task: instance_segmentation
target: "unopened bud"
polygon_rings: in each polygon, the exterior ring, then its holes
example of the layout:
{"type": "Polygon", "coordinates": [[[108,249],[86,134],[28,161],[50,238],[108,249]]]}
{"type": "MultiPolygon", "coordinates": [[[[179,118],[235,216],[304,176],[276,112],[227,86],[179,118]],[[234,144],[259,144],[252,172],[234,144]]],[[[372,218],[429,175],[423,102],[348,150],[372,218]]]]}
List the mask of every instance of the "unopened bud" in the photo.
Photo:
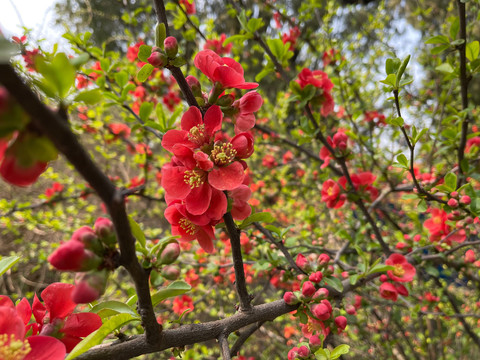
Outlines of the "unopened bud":
{"type": "Polygon", "coordinates": [[[293,292],[286,292],[283,297],[284,300],[286,304],[290,305],[294,305],[298,303],[300,301],[293,292]]]}
{"type": "Polygon", "coordinates": [[[102,263],[102,259],[89,250],[87,250],[82,242],[71,240],[60,245],[48,258],[49,263],[58,270],[65,271],[87,271],[95,269],[102,263]]]}
{"type": "Polygon", "coordinates": [[[164,48],[168,58],[173,59],[175,58],[178,52],[178,43],[175,37],[171,36],[168,36],[164,41],[164,48]]]}
{"type": "Polygon", "coordinates": [[[172,263],[179,257],[180,253],[180,247],[178,243],[179,242],[173,242],[168,244],[167,244],[163,250],[160,256],[160,263],[163,264],[167,265],[172,263]]]}
{"type": "Polygon", "coordinates": [[[77,273],[75,280],[75,288],[72,293],[72,301],[78,304],[90,303],[100,298],[100,297],[104,292],[106,287],[108,276],[108,270],[103,270],[101,271],[97,271],[85,273],[77,273]]]}
{"type": "Polygon", "coordinates": [[[191,89],[195,97],[202,98],[203,100],[203,95],[201,91],[201,85],[196,77],[190,75],[186,77],[186,79],[187,83],[191,89]]]}
{"type": "Polygon", "coordinates": [[[226,107],[231,106],[233,103],[235,99],[235,96],[232,94],[227,94],[223,96],[222,96],[218,99],[216,104],[219,106],[226,107]]]}
{"type": "Polygon", "coordinates": [[[155,67],[161,68],[165,66],[168,62],[167,56],[157,51],[154,51],[147,60],[148,62],[149,63],[155,67]]]}
{"type": "Polygon", "coordinates": [[[178,267],[173,265],[170,265],[163,267],[161,271],[161,274],[165,279],[170,280],[175,280],[179,277],[180,273],[180,271],[178,267]]]}
{"type": "Polygon", "coordinates": [[[468,205],[471,203],[471,198],[469,197],[471,196],[465,195],[461,197],[460,202],[461,204],[468,205]]]}
{"type": "Polygon", "coordinates": [[[314,286],[311,281],[307,281],[303,284],[302,289],[302,294],[303,296],[308,298],[314,295],[316,291],[316,290],[314,286]]]}
{"type": "Polygon", "coordinates": [[[451,208],[455,208],[458,207],[458,201],[456,199],[452,198],[448,200],[447,205],[451,207],[451,208]]]}

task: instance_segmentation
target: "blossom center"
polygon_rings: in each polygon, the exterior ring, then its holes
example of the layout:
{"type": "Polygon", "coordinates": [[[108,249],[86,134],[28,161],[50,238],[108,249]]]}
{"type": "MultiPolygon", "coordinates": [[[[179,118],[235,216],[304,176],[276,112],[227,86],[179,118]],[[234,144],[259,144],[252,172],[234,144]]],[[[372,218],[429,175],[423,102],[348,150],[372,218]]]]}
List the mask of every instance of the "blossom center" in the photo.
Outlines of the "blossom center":
{"type": "Polygon", "coordinates": [[[189,132],[188,137],[189,140],[199,146],[200,146],[208,142],[208,135],[205,130],[205,126],[204,124],[200,124],[200,125],[192,127],[189,132]]]}
{"type": "Polygon", "coordinates": [[[237,151],[232,147],[234,146],[230,143],[224,143],[220,145],[215,145],[213,150],[212,151],[210,156],[214,163],[218,166],[222,166],[226,165],[230,163],[234,160],[237,153],[237,151]]]}
{"type": "Polygon", "coordinates": [[[394,268],[393,271],[392,271],[395,276],[403,276],[405,273],[405,271],[402,266],[403,265],[397,264],[393,266],[395,267],[394,268]]]}
{"type": "Polygon", "coordinates": [[[9,336],[10,335],[4,334],[0,334],[0,359],[5,360],[23,360],[31,350],[31,348],[28,341],[16,340],[13,334],[9,336]]]}
{"type": "Polygon", "coordinates": [[[204,173],[202,171],[196,170],[186,170],[184,176],[184,180],[186,184],[190,185],[191,189],[193,189],[202,185],[205,181],[204,173]]]}
{"type": "Polygon", "coordinates": [[[185,230],[186,233],[190,235],[194,235],[196,231],[197,227],[196,225],[192,223],[189,219],[183,218],[179,220],[179,224],[182,229],[185,230]]]}

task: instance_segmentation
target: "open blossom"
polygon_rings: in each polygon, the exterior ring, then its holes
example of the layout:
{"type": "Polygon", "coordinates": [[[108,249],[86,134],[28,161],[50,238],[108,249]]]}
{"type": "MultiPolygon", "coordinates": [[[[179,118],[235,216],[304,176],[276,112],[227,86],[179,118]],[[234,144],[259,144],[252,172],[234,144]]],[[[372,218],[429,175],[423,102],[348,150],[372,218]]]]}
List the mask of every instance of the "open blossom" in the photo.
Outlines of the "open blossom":
{"type": "Polygon", "coordinates": [[[282,40],[283,44],[290,43],[290,45],[289,50],[293,51],[295,49],[297,42],[297,40],[301,34],[300,29],[296,26],[290,29],[289,29],[288,33],[283,33],[282,36],[282,40]]]}
{"type": "Polygon", "coordinates": [[[223,46],[223,42],[224,43],[226,39],[226,35],[222,32],[219,39],[208,39],[204,45],[204,50],[208,49],[213,51],[219,55],[224,55],[230,53],[231,49],[233,45],[234,44],[230,43],[225,46],[223,46]]]}
{"type": "MultiPolygon", "coordinates": [[[[361,172],[352,174],[351,175],[351,179],[354,186],[355,190],[363,194],[368,196],[368,200],[371,201],[375,200],[378,196],[378,189],[372,185],[377,177],[370,172],[361,172]]],[[[345,190],[347,186],[347,180],[345,176],[342,176],[339,180],[339,183],[345,190]]]]}
{"type": "Polygon", "coordinates": [[[331,111],[332,113],[334,107],[334,103],[333,98],[330,93],[333,87],[333,84],[326,73],[320,70],[311,71],[310,69],[304,68],[300,73],[296,81],[302,89],[308,85],[312,85],[317,88],[321,90],[321,93],[314,97],[311,101],[312,103],[316,103],[321,105],[321,114],[326,117],[331,111]]]}
{"type": "Polygon", "coordinates": [[[437,242],[449,235],[445,242],[450,245],[452,241],[460,243],[464,242],[466,238],[466,234],[464,229],[461,229],[452,234],[451,233],[453,229],[447,224],[447,214],[444,210],[436,208],[427,210],[431,213],[431,218],[427,219],[424,223],[424,227],[429,231],[430,235],[430,242],[437,242]]]}
{"type": "Polygon", "coordinates": [[[409,263],[403,255],[397,253],[393,253],[385,262],[385,264],[395,267],[393,270],[388,270],[387,273],[390,278],[394,281],[401,282],[408,282],[412,281],[416,273],[415,267],[409,263]]]}
{"type": "Polygon", "coordinates": [[[219,82],[224,88],[251,89],[255,88],[259,85],[256,83],[246,83],[244,77],[244,71],[241,65],[232,58],[225,57],[221,57],[212,50],[203,50],[198,53],[195,58],[194,61],[195,66],[203,73],[214,83],[219,82]]]}
{"type": "Polygon", "coordinates": [[[323,183],[321,193],[322,197],[321,200],[326,203],[327,207],[336,209],[341,207],[344,203],[346,198],[346,194],[341,194],[340,186],[332,179],[328,179],[323,183]]]}

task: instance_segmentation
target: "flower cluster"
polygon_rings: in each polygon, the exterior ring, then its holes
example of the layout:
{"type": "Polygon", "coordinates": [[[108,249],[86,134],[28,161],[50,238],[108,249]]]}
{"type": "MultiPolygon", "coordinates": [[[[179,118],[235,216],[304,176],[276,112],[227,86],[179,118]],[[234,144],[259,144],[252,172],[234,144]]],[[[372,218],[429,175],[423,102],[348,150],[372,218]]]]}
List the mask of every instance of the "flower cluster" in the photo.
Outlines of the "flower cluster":
{"type": "MultiPolygon", "coordinates": [[[[347,147],[348,137],[343,130],[340,130],[334,134],[333,138],[329,136],[327,137],[327,141],[331,148],[338,152],[338,156],[345,156],[347,153],[347,147]]],[[[324,162],[321,166],[322,169],[328,166],[331,159],[333,159],[333,156],[326,146],[323,146],[320,151],[319,154],[320,159],[324,161],[324,162]]]]}
{"type": "Polygon", "coordinates": [[[70,240],[60,245],[48,258],[49,263],[58,270],[77,272],[75,279],[76,285],[70,294],[74,303],[89,303],[99,298],[103,293],[105,289],[109,273],[115,266],[115,257],[118,255],[115,249],[116,239],[114,232],[113,224],[109,219],[100,217],[96,221],[93,229],[87,226],[84,226],[74,232],[70,240]]]}
{"type": "Polygon", "coordinates": [[[321,105],[321,115],[326,116],[333,111],[334,105],[334,101],[330,91],[333,89],[333,84],[326,73],[320,70],[311,71],[310,69],[304,68],[300,73],[296,81],[302,89],[309,85],[319,89],[314,96],[310,101],[313,105],[321,105]]]}
{"type": "MultiPolygon", "coordinates": [[[[258,110],[262,103],[260,95],[255,92],[249,92],[238,101],[233,102],[233,96],[225,95],[218,99],[225,88],[237,88],[244,89],[256,87],[256,83],[246,83],[243,77],[243,68],[231,58],[222,58],[209,49],[198,53],[195,59],[195,65],[215,84],[206,106],[201,109],[192,106],[181,116],[181,130],[169,130],[162,139],[162,146],[173,155],[171,161],[162,167],[162,178],[161,182],[166,194],[167,208],[164,215],[172,226],[172,234],[181,236],[181,241],[190,241],[196,239],[206,252],[213,253],[214,226],[221,221],[227,210],[229,198],[231,205],[231,213],[234,219],[241,220],[249,216],[252,210],[247,203],[251,195],[246,174],[247,165],[244,160],[250,157],[254,150],[254,137],[248,132],[255,124],[255,117],[253,113],[258,110]],[[235,136],[231,138],[221,130],[224,117],[222,109],[235,121],[235,136]]],[[[206,95],[202,93],[199,81],[192,76],[188,76],[187,81],[197,99],[205,100],[206,95]]]]}
{"type": "Polygon", "coordinates": [[[57,158],[57,152],[54,147],[48,139],[40,135],[34,130],[29,128],[30,118],[13,99],[5,88],[0,86],[0,175],[7,182],[13,185],[20,186],[28,186],[36,182],[39,176],[46,170],[49,161],[57,158]],[[37,149],[43,149],[39,152],[37,149]]]}
{"type": "Polygon", "coordinates": [[[460,243],[464,242],[466,238],[466,234],[464,229],[461,229],[453,233],[452,232],[453,230],[451,226],[447,224],[448,216],[445,210],[435,208],[429,210],[431,217],[424,222],[424,227],[429,231],[430,235],[430,241],[433,242],[445,241],[446,244],[451,245],[452,242],[456,242],[460,243]]]}
{"type": "Polygon", "coordinates": [[[211,50],[218,54],[219,55],[224,55],[229,54],[231,50],[233,45],[234,44],[230,43],[224,46],[223,44],[226,40],[226,36],[223,32],[218,39],[208,39],[204,45],[204,50],[211,50]]]}
{"type": "MultiPolygon", "coordinates": [[[[347,320],[344,316],[337,314],[337,310],[334,310],[330,302],[327,298],[329,295],[329,290],[321,285],[327,285],[329,281],[323,277],[331,275],[333,268],[329,266],[330,258],[327,254],[312,254],[306,257],[302,254],[298,254],[296,260],[296,265],[309,275],[302,285],[300,290],[292,292],[286,292],[284,295],[284,301],[290,305],[300,304],[296,314],[302,324],[302,330],[303,334],[306,338],[310,339],[311,345],[320,345],[319,335],[326,337],[333,329],[340,333],[346,328],[347,320]]],[[[298,350],[292,350],[292,359],[295,359],[298,354],[298,350]]]]}
{"type": "Polygon", "coordinates": [[[52,283],[41,294],[44,304],[35,295],[32,307],[25,297],[15,306],[7,296],[0,296],[0,359],[29,360],[47,360],[64,359],[66,353],[70,352],[82,339],[99,328],[102,324],[100,316],[94,313],[72,313],[77,305],[71,299],[71,294],[74,289],[73,285],[61,283],[52,283]],[[33,314],[34,321],[30,322],[33,314]]]}
{"type": "Polygon", "coordinates": [[[405,286],[401,283],[411,282],[416,274],[416,270],[414,266],[410,264],[404,256],[395,252],[386,260],[385,264],[393,267],[393,270],[388,270],[386,275],[382,275],[380,279],[383,283],[380,287],[380,294],[383,298],[395,301],[397,300],[399,294],[403,296],[408,296],[409,293],[405,286]]]}

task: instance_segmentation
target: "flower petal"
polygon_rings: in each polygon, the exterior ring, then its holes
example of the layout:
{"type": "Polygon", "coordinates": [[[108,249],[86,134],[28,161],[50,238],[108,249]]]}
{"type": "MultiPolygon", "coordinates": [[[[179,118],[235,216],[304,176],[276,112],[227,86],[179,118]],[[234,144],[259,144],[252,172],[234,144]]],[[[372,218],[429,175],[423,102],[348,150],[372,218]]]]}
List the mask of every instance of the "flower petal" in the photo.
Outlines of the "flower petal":
{"type": "Polygon", "coordinates": [[[245,176],[244,172],[244,168],[240,162],[236,161],[228,166],[214,169],[210,172],[208,176],[208,180],[211,186],[219,190],[232,190],[241,185],[243,181],[245,176]]]}
{"type": "Polygon", "coordinates": [[[65,345],[57,339],[53,337],[47,336],[33,336],[26,338],[30,345],[31,350],[23,360],[64,360],[66,353],[65,345]]]}
{"type": "Polygon", "coordinates": [[[200,215],[205,213],[209,206],[211,201],[212,192],[212,188],[208,183],[204,183],[204,184],[191,190],[187,197],[185,199],[186,207],[187,211],[193,215],[200,215]]]}
{"type": "Polygon", "coordinates": [[[64,318],[73,312],[77,304],[71,300],[71,295],[73,290],[75,286],[73,284],[59,283],[51,283],[41,294],[41,296],[49,313],[50,319],[52,321],[57,318],[63,319],[64,318]]]}

